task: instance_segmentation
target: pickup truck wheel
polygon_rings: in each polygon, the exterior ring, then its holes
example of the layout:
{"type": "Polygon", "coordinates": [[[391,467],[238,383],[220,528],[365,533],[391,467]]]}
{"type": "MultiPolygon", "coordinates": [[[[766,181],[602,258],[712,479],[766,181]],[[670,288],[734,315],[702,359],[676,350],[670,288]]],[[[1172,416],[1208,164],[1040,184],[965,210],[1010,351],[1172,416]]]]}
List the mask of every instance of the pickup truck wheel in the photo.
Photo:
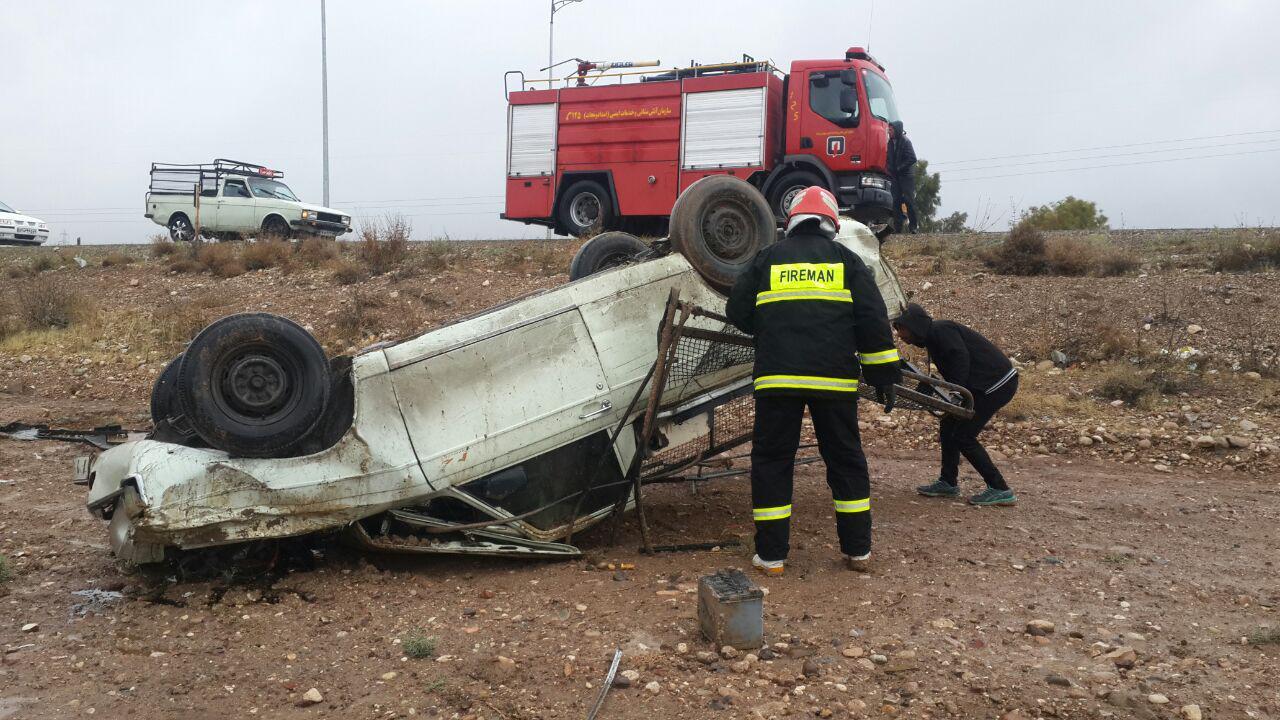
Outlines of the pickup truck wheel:
{"type": "Polygon", "coordinates": [[[625,264],[650,248],[646,244],[631,234],[617,231],[611,231],[596,236],[586,241],[579,249],[571,261],[569,275],[571,281],[587,277],[603,270],[625,264]]]}
{"type": "Polygon", "coordinates": [[[175,214],[170,219],[168,226],[170,237],[173,242],[187,242],[193,240],[195,235],[194,228],[187,216],[180,214],[175,214]]]}
{"type": "Polygon", "coordinates": [[[743,180],[727,175],[712,175],[699,180],[687,188],[678,198],[672,211],[670,223],[670,238],[673,247],[682,254],[712,288],[722,293],[728,292],[739,273],[747,267],[760,249],[775,241],[777,234],[776,220],[769,204],[757,189],[743,180]]]}
{"type": "Polygon", "coordinates": [[[161,421],[173,416],[175,412],[180,412],[176,403],[176,388],[178,373],[183,355],[180,354],[169,362],[154,383],[150,401],[150,411],[153,424],[157,424],[161,421]]]}
{"type": "Polygon", "coordinates": [[[826,187],[825,182],[814,173],[805,171],[796,171],[783,176],[770,191],[769,201],[776,217],[780,220],[785,220],[790,203],[799,192],[808,187],[815,186],[826,187]]]}
{"type": "Polygon", "coordinates": [[[278,216],[270,216],[264,220],[261,233],[263,238],[276,238],[284,240],[289,240],[291,233],[290,225],[282,218],[278,216]]]}
{"type": "Polygon", "coordinates": [[[601,185],[595,181],[584,180],[573,184],[563,194],[560,201],[558,211],[560,225],[570,234],[579,237],[589,234],[593,229],[608,227],[612,219],[612,206],[609,192],[601,185]]]}
{"type": "Polygon", "coordinates": [[[323,349],[306,330],[286,318],[263,313],[231,315],[209,325],[191,342],[183,356],[178,373],[177,393],[180,406],[195,432],[209,445],[240,457],[285,457],[310,432],[326,409],[331,389],[329,365],[323,349]]]}

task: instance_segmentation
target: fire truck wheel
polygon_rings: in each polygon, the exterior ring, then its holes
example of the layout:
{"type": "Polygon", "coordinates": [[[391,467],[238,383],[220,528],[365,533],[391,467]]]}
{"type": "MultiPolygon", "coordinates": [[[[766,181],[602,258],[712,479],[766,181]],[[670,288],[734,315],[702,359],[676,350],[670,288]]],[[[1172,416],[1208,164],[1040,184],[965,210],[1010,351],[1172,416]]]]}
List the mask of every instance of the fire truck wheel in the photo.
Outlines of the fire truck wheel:
{"type": "Polygon", "coordinates": [[[646,244],[631,234],[618,231],[609,231],[596,236],[586,241],[579,249],[571,261],[569,272],[570,281],[574,281],[589,276],[606,269],[622,265],[649,249],[646,244]]]}
{"type": "Polygon", "coordinates": [[[579,237],[587,235],[594,230],[608,226],[612,219],[612,206],[610,196],[606,188],[594,181],[582,180],[571,185],[563,194],[560,200],[558,211],[558,219],[561,226],[568,234],[579,237]]]}
{"type": "Polygon", "coordinates": [[[768,202],[756,188],[741,179],[726,175],[712,175],[699,180],[687,188],[678,198],[672,211],[670,222],[670,238],[673,247],[680,252],[711,287],[722,293],[728,292],[739,273],[748,266],[759,250],[776,239],[776,221],[768,202]]]}
{"type": "Polygon", "coordinates": [[[168,226],[171,240],[176,243],[181,242],[185,242],[193,240],[195,235],[194,229],[189,219],[183,214],[179,213],[172,216],[169,221],[168,226]]]}
{"type": "Polygon", "coordinates": [[[769,201],[776,217],[781,220],[786,219],[788,207],[795,195],[807,187],[814,186],[826,187],[825,182],[814,173],[805,171],[795,171],[784,176],[771,188],[769,201]]]}
{"type": "Polygon", "coordinates": [[[177,396],[182,410],[195,432],[211,446],[240,457],[284,457],[309,434],[326,409],[332,387],[329,364],[321,345],[304,329],[286,318],[263,313],[228,315],[206,327],[188,346],[178,370],[177,396]]]}

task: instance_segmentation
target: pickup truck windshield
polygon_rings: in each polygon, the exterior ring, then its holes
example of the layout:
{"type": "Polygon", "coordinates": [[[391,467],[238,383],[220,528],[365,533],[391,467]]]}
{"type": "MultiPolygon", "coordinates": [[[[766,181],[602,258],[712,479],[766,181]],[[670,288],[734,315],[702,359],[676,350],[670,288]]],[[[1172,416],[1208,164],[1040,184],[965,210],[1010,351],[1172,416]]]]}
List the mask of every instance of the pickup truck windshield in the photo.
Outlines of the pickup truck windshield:
{"type": "Polygon", "coordinates": [[[255,196],[279,199],[288,201],[299,202],[298,199],[286,185],[280,182],[273,180],[253,178],[249,178],[248,183],[255,196]]]}
{"type": "Polygon", "coordinates": [[[2,202],[0,202],[0,212],[12,213],[16,214],[16,211],[11,208],[2,202]]]}

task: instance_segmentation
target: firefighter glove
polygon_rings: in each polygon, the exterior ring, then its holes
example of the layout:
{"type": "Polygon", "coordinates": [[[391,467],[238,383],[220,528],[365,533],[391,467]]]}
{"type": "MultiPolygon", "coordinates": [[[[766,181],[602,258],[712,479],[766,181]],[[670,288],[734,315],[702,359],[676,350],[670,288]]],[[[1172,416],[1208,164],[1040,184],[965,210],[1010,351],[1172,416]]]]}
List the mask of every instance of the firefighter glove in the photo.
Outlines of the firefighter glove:
{"type": "Polygon", "coordinates": [[[885,413],[891,413],[895,405],[896,399],[896,392],[893,384],[882,385],[876,386],[876,402],[883,404],[885,413]]]}

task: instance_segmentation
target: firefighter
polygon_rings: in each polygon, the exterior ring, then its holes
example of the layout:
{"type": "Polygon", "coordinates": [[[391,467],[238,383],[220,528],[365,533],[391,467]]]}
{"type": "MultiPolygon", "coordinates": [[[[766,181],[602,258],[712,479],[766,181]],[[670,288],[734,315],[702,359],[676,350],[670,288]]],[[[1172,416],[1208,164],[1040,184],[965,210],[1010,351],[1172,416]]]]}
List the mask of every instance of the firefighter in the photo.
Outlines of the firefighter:
{"type": "Polygon", "coordinates": [[[903,122],[899,120],[891,123],[891,139],[889,145],[889,164],[897,192],[897,206],[906,219],[910,233],[915,234],[918,230],[915,202],[915,188],[914,169],[917,159],[912,142],[906,135],[903,122]]]}
{"type": "Polygon", "coordinates": [[[932,497],[955,497],[959,496],[958,481],[959,459],[962,454],[987,483],[987,489],[967,500],[974,505],[1014,505],[1018,500],[977,437],[996,412],[1013,398],[1018,388],[1017,370],[1001,350],[992,342],[971,328],[956,322],[935,320],[918,304],[910,303],[902,315],[894,320],[894,327],[903,342],[927,349],[931,361],[945,380],[966,387],[974,396],[974,416],[967,421],[947,416],[940,421],[941,471],[938,481],[916,488],[920,494],[932,497]]]}
{"type": "Polygon", "coordinates": [[[837,200],[828,190],[814,186],[801,191],[790,204],[784,240],[762,249],[734,284],[725,311],[731,323],[755,338],[754,384],[755,406],[751,480],[756,552],[751,563],[765,574],[782,575],[788,554],[794,465],[805,407],[809,409],[833,497],[839,543],[849,569],[868,572],[871,546],[870,481],[856,421],[859,375],[876,388],[877,401],[890,413],[894,404],[894,384],[900,380],[899,359],[881,295],[872,274],[856,254],[833,241],[839,224],[837,200]]]}

